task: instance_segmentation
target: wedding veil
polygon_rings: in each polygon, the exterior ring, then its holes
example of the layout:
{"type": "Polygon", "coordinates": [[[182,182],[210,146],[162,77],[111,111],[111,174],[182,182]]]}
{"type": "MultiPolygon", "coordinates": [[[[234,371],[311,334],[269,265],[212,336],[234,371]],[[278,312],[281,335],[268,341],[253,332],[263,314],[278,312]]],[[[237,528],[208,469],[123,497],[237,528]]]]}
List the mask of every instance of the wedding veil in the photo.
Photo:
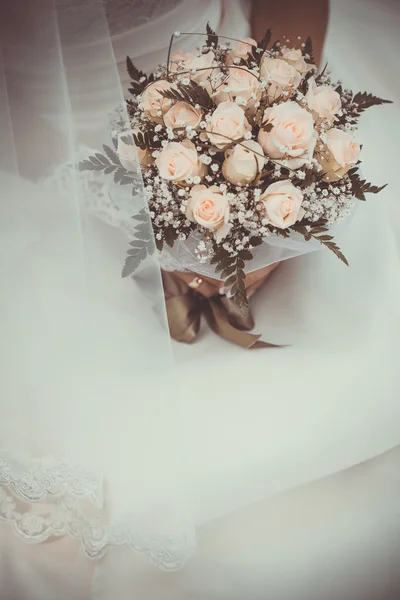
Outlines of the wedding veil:
{"type": "Polygon", "coordinates": [[[91,218],[86,209],[91,195],[102,194],[135,240],[151,239],[151,228],[145,211],[136,223],[131,217],[146,207],[140,170],[125,173],[114,165],[115,177],[125,176],[133,185],[105,185],[106,176],[99,171],[80,172],[77,165],[86,154],[104,153],[103,145],[108,145],[111,163],[115,158],[110,134],[129,129],[102,2],[85,0],[75,12],[58,0],[22,0],[18,3],[4,2],[0,10],[1,47],[0,64],[0,228],[0,313],[2,340],[0,347],[0,520],[9,522],[24,541],[41,542],[63,535],[79,539],[87,557],[101,558],[110,546],[125,544],[145,554],[162,569],[179,569],[193,552],[195,541],[185,499],[183,452],[184,434],[181,421],[180,390],[175,377],[159,266],[154,255],[143,260],[134,282],[120,277],[129,243],[102,222],[91,218]],[[81,82],[97,85],[100,71],[103,111],[89,110],[81,82]],[[70,40],[85,28],[78,45],[70,40]]]}

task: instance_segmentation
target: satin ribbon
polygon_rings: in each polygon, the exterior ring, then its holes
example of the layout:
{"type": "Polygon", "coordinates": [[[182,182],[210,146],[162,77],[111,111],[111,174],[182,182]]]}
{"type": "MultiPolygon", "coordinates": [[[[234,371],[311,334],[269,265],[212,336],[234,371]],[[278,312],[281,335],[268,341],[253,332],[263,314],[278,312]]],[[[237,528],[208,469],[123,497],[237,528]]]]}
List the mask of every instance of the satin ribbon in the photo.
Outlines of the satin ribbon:
{"type": "Polygon", "coordinates": [[[253,349],[279,346],[262,341],[260,335],[247,332],[255,326],[251,313],[243,314],[229,297],[218,295],[208,298],[195,291],[187,284],[172,272],[162,271],[162,275],[170,335],[176,341],[190,344],[196,340],[200,328],[201,314],[205,316],[210,327],[219,336],[246,349],[253,349]]]}

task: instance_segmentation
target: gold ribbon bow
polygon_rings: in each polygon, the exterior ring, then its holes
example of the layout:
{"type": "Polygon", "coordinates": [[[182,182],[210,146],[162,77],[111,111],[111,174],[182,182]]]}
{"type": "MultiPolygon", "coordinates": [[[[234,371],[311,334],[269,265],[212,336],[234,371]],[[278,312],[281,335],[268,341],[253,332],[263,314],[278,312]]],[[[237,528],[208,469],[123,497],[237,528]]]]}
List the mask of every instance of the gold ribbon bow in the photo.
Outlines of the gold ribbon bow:
{"type": "Polygon", "coordinates": [[[162,276],[168,321],[171,337],[178,342],[193,343],[197,337],[200,327],[201,314],[204,314],[209,325],[217,335],[246,349],[252,349],[278,346],[260,340],[261,335],[247,332],[253,328],[254,323],[251,313],[243,314],[229,297],[218,295],[208,298],[196,292],[173,272],[162,271],[162,276]]]}

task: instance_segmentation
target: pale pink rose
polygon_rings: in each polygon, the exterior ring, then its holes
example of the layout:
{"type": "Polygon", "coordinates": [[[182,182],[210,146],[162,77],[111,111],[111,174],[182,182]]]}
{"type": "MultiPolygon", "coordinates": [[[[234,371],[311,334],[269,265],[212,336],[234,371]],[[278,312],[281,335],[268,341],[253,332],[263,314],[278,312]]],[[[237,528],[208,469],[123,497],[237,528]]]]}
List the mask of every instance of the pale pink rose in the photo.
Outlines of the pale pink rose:
{"type": "MultiPolygon", "coordinates": [[[[145,150],[135,146],[132,135],[128,133],[119,134],[117,149],[117,153],[122,166],[126,169],[132,171],[136,171],[138,162],[138,160],[141,166],[150,166],[154,161],[149,150],[145,149],[145,150]],[[126,143],[130,141],[133,143],[126,143]],[[125,138],[128,141],[124,141],[125,138]]],[[[136,127],[133,131],[136,135],[139,131],[136,127]]]]}
{"type": "Polygon", "coordinates": [[[243,109],[235,102],[226,101],[219,104],[213,113],[206,129],[211,132],[207,134],[211,143],[219,149],[223,149],[233,141],[243,137],[246,132],[250,131],[251,127],[248,122],[243,109]]]}
{"type": "Polygon", "coordinates": [[[185,68],[191,71],[195,68],[196,72],[188,74],[193,81],[202,86],[211,94],[213,87],[210,82],[210,78],[216,75],[220,70],[218,66],[213,67],[213,63],[215,62],[215,55],[213,51],[210,51],[205,54],[202,54],[198,56],[194,56],[185,62],[185,68]]]}
{"type": "Polygon", "coordinates": [[[261,62],[261,67],[260,69],[261,77],[269,83],[266,89],[267,94],[270,100],[273,100],[280,96],[283,91],[297,88],[301,81],[301,76],[297,69],[286,61],[282,59],[275,59],[265,55],[261,62]]]}
{"type": "Polygon", "coordinates": [[[182,51],[178,51],[171,54],[169,67],[170,71],[174,73],[180,71],[187,70],[187,64],[196,57],[191,53],[187,53],[182,51]]]}
{"type": "Polygon", "coordinates": [[[301,107],[294,101],[290,101],[267,109],[264,113],[263,125],[269,124],[273,126],[268,132],[261,129],[258,136],[258,141],[261,145],[266,155],[273,159],[282,159],[282,164],[290,168],[295,169],[299,168],[312,158],[316,143],[317,137],[317,133],[314,127],[314,120],[311,114],[306,110],[301,107]]]}
{"type": "Polygon", "coordinates": [[[261,95],[260,83],[257,74],[255,74],[243,67],[237,68],[233,67],[229,69],[229,74],[227,79],[223,85],[212,96],[215,102],[220,103],[226,101],[234,101],[236,97],[242,98],[246,103],[246,108],[252,108],[256,101],[260,99],[261,95]]]}
{"type": "Polygon", "coordinates": [[[285,180],[272,183],[261,196],[260,199],[264,206],[267,219],[271,225],[281,229],[284,229],[291,226],[295,223],[303,218],[305,211],[301,207],[303,196],[302,192],[292,184],[290,180],[285,180]]]}
{"type": "Polygon", "coordinates": [[[188,178],[198,176],[203,177],[206,172],[206,166],[200,162],[197,151],[193,143],[186,139],[182,142],[171,142],[164,147],[155,161],[157,167],[162,178],[179,184],[186,181],[188,178]]]}
{"type": "Polygon", "coordinates": [[[325,179],[331,181],[335,181],[341,178],[347,173],[349,169],[356,165],[358,161],[360,152],[360,146],[350,134],[338,128],[331,128],[326,135],[327,139],[325,152],[323,150],[320,162],[324,172],[326,172],[325,179]]]}
{"type": "Polygon", "coordinates": [[[166,127],[174,129],[177,128],[190,126],[195,129],[199,124],[202,118],[202,111],[198,109],[186,102],[178,102],[172,106],[164,116],[164,123],[166,127]]]}
{"type": "Polygon", "coordinates": [[[151,120],[161,122],[162,120],[162,115],[172,106],[172,101],[163,97],[160,92],[168,91],[171,90],[171,85],[168,81],[160,80],[152,83],[146,87],[142,94],[142,98],[139,104],[139,108],[143,109],[146,114],[151,120]]]}
{"type": "Polygon", "coordinates": [[[252,46],[257,47],[257,42],[253,39],[248,37],[243,40],[236,43],[235,47],[230,50],[227,55],[227,64],[232,64],[234,59],[241,59],[246,60],[248,57],[252,49],[252,46]]]}
{"type": "Polygon", "coordinates": [[[222,167],[222,172],[226,180],[236,185],[242,185],[253,182],[256,177],[262,170],[265,160],[263,150],[259,144],[253,140],[245,140],[241,145],[237,145],[233,148],[226,151],[226,157],[222,167]]]}
{"type": "Polygon", "coordinates": [[[309,71],[315,66],[307,63],[304,58],[301,50],[297,49],[291,49],[284,47],[281,51],[283,59],[295,68],[301,75],[305,75],[309,71]]]}
{"type": "Polygon", "coordinates": [[[187,204],[186,215],[189,220],[207,229],[212,230],[217,241],[221,241],[226,236],[230,229],[229,220],[229,203],[227,198],[218,186],[195,185],[191,190],[189,199],[187,204]]]}
{"type": "Polygon", "coordinates": [[[306,96],[308,105],[311,110],[315,112],[317,116],[326,119],[331,122],[332,122],[341,109],[342,105],[340,95],[332,88],[330,86],[324,85],[317,86],[314,78],[310,78],[309,83],[308,91],[306,96]]]}

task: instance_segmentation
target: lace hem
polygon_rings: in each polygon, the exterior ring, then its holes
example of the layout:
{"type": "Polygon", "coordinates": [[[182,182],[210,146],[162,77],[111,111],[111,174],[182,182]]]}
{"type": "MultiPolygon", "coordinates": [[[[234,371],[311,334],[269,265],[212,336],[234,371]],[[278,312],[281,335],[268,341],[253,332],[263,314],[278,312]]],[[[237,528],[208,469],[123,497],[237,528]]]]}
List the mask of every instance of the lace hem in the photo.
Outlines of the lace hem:
{"type": "Polygon", "coordinates": [[[132,550],[146,554],[151,561],[162,570],[169,571],[181,569],[195,550],[194,536],[178,522],[156,535],[149,534],[145,529],[145,525],[129,515],[118,522],[107,522],[107,509],[103,506],[103,483],[101,479],[91,476],[80,467],[75,468],[65,462],[57,464],[50,459],[30,461],[29,467],[22,460],[2,451],[0,455],[0,522],[9,523],[20,538],[29,543],[43,543],[51,538],[68,536],[80,540],[87,556],[92,559],[100,559],[105,555],[109,547],[125,545],[132,550]]]}

